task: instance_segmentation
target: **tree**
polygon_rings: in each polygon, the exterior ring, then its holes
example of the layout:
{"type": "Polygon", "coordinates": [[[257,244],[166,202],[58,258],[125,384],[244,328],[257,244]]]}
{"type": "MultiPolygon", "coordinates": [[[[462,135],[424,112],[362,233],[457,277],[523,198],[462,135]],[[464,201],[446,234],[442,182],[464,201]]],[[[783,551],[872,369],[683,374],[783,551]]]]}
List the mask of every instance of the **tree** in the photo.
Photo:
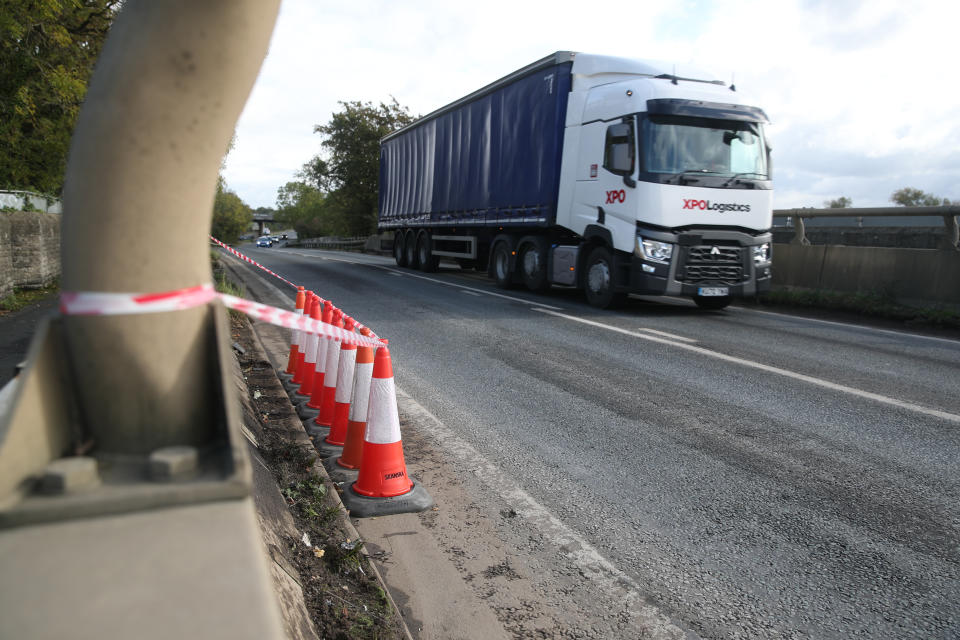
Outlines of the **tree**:
{"type": "Polygon", "coordinates": [[[276,219],[279,223],[293,228],[299,237],[305,238],[336,234],[338,231],[334,229],[326,197],[318,188],[303,181],[291,181],[278,189],[276,219]]]}
{"type": "Polygon", "coordinates": [[[890,200],[898,206],[931,206],[954,205],[960,205],[960,201],[952,201],[947,198],[942,198],[915,188],[905,187],[896,191],[891,195],[890,200]]]}
{"type": "Polygon", "coordinates": [[[315,157],[304,166],[302,177],[313,186],[328,194],[330,213],[336,219],[332,225],[347,235],[362,235],[372,232],[376,226],[376,214],[378,201],[379,149],[380,139],[389,133],[415,120],[407,108],[399,105],[394,97],[390,102],[376,106],[369,102],[340,102],[342,110],[334,114],[326,125],[315,125],[314,132],[323,135],[322,145],[326,153],[315,157]]]}
{"type": "Polygon", "coordinates": [[[226,188],[225,183],[221,180],[218,184],[217,191],[214,202],[211,229],[211,235],[228,244],[235,242],[250,226],[253,220],[251,210],[235,192],[226,188]]]}
{"type": "Polygon", "coordinates": [[[71,136],[88,83],[109,28],[120,7],[121,0],[0,0],[0,150],[0,188],[32,190],[58,196],[61,191],[71,136]]]}
{"type": "Polygon", "coordinates": [[[826,208],[848,208],[852,207],[852,199],[845,196],[841,196],[841,197],[831,200],[823,202],[826,208]]]}

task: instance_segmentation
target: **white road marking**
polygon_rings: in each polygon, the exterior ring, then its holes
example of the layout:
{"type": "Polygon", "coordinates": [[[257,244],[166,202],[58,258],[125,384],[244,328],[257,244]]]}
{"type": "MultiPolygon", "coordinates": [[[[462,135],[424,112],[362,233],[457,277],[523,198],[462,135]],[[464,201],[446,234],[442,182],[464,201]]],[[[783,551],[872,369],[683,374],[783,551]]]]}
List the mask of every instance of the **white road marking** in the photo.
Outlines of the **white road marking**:
{"type": "Polygon", "coordinates": [[[461,293],[477,297],[481,297],[481,294],[478,293],[473,291],[466,290],[462,290],[461,293]]]}
{"type": "Polygon", "coordinates": [[[953,422],[960,423],[960,415],[953,414],[855,388],[772,366],[710,350],[705,348],[654,336],[556,312],[542,307],[532,310],[603,329],[683,349],[717,359],[779,375],[844,393],[953,422]]]}
{"type": "Polygon", "coordinates": [[[389,273],[395,273],[409,277],[416,278],[443,285],[454,287],[466,291],[471,291],[480,295],[484,295],[521,303],[555,311],[562,311],[562,308],[546,305],[533,301],[509,296],[488,291],[482,289],[478,289],[454,283],[427,277],[412,273],[398,271],[388,267],[378,267],[385,270],[389,273]]]}
{"type": "Polygon", "coordinates": [[[650,328],[640,327],[638,330],[685,342],[692,343],[696,343],[697,340],[662,331],[657,330],[650,328]]]}
{"type": "Polygon", "coordinates": [[[635,618],[635,624],[645,629],[644,638],[690,638],[656,607],[646,602],[639,585],[628,575],[617,568],[584,538],[561,521],[468,443],[398,387],[396,391],[399,410],[431,437],[432,441],[456,458],[493,492],[513,507],[515,511],[533,525],[555,549],[563,553],[581,570],[581,574],[603,593],[606,598],[617,603],[615,610],[629,610],[635,618]]]}
{"type": "Polygon", "coordinates": [[[942,342],[955,346],[960,346],[960,340],[930,336],[905,332],[852,324],[793,315],[775,312],[744,308],[745,307],[731,307],[730,310],[735,310],[739,312],[752,313],[776,316],[783,318],[792,320],[807,321],[855,329],[867,332],[874,332],[888,334],[900,337],[912,338],[942,342]]]}

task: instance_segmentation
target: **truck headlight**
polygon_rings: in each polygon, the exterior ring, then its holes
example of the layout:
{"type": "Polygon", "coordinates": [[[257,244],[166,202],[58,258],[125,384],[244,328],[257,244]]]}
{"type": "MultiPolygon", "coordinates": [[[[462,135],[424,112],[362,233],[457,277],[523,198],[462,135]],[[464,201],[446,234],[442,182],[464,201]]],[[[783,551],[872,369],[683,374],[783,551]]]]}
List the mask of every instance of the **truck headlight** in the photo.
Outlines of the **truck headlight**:
{"type": "Polygon", "coordinates": [[[672,256],[673,244],[647,239],[637,236],[637,254],[644,259],[648,261],[663,264],[669,264],[672,256]]]}
{"type": "Polygon", "coordinates": [[[760,245],[752,247],[753,260],[755,264],[760,264],[770,262],[770,255],[771,255],[769,242],[760,245]]]}

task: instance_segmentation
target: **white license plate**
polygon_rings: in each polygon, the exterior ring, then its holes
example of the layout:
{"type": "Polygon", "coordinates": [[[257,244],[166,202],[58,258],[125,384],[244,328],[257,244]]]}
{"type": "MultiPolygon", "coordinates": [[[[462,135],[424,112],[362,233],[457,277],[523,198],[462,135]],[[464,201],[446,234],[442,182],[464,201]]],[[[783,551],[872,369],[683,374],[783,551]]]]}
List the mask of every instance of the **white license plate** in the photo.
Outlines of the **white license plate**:
{"type": "Polygon", "coordinates": [[[698,295],[704,297],[712,297],[725,296],[729,295],[729,287],[700,287],[698,290],[698,295]]]}

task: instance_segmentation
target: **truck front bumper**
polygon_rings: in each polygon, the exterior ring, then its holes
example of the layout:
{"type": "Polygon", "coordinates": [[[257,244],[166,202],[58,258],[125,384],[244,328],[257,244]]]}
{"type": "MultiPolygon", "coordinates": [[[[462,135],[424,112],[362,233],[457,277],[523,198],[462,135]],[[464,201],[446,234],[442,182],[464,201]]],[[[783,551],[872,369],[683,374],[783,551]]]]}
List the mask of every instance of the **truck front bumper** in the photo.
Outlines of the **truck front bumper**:
{"type": "Polygon", "coordinates": [[[726,287],[731,297],[752,296],[769,290],[772,278],[771,262],[754,263],[752,247],[772,243],[771,233],[755,236],[735,231],[707,231],[676,234],[659,231],[643,230],[642,236],[674,244],[674,253],[668,265],[646,260],[635,253],[629,256],[629,282],[623,288],[635,294],[658,295],[697,296],[702,287],[726,287]]]}

